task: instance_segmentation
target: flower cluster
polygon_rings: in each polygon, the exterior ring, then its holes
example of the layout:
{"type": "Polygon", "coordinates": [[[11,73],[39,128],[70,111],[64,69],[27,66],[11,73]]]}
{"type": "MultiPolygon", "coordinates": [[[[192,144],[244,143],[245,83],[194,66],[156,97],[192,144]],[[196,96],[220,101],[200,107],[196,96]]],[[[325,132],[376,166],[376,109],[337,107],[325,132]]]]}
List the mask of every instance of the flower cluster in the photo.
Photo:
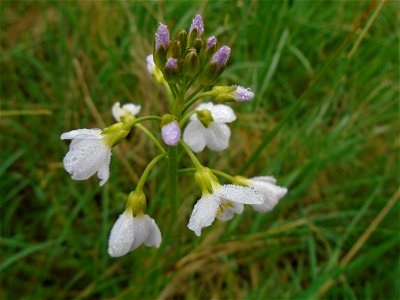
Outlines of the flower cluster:
{"type": "MultiPolygon", "coordinates": [[[[159,247],[162,240],[161,233],[154,219],[145,214],[147,202],[143,187],[153,166],[163,159],[169,160],[170,178],[172,184],[177,181],[173,177],[178,167],[177,152],[179,147],[187,154],[193,163],[194,179],[203,194],[194,207],[187,226],[199,237],[204,227],[210,226],[216,218],[225,221],[244,211],[244,204],[251,205],[254,210],[260,212],[267,212],[272,210],[287,192],[286,188],[278,186],[273,176],[262,176],[250,178],[235,176],[202,165],[194,153],[203,151],[206,147],[214,151],[222,151],[228,149],[231,131],[227,124],[234,122],[237,118],[232,108],[225,103],[234,102],[241,103],[251,101],[255,95],[250,89],[239,85],[225,86],[216,86],[215,83],[226,67],[231,53],[230,47],[223,45],[219,47],[216,36],[205,37],[202,15],[195,15],[188,32],[182,29],[171,40],[168,26],[160,23],[156,31],[153,53],[147,57],[147,68],[150,75],[165,88],[168,96],[170,112],[162,116],[148,116],[138,117],[141,107],[132,103],[122,105],[118,102],[114,104],[111,111],[116,123],[103,129],[83,129],[73,130],[62,134],[61,139],[71,139],[69,150],[63,161],[66,170],[74,180],[85,180],[97,173],[101,186],[105,184],[110,175],[109,167],[112,149],[127,137],[132,128],[142,130],[155,143],[160,153],[149,162],[133,191],[128,194],[125,210],[116,221],[110,233],[108,252],[111,257],[122,256],[144,244],[149,247],[159,247]],[[160,123],[160,134],[155,135],[142,125],[143,121],[155,121],[160,123]],[[204,99],[210,99],[214,101],[200,104],[193,109],[194,105],[204,99]],[[218,177],[228,180],[231,184],[221,184],[218,177]],[[157,137],[161,136],[162,144],[157,137]]],[[[174,199],[177,195],[172,194],[168,196],[174,199]]]]}

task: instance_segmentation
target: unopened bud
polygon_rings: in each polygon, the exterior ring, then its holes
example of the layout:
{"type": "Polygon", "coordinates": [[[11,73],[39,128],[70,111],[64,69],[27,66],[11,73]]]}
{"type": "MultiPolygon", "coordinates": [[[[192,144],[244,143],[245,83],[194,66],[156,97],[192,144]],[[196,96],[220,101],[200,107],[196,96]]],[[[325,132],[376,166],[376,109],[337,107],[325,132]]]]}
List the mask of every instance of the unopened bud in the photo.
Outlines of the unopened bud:
{"type": "Polygon", "coordinates": [[[202,17],[201,15],[197,14],[194,18],[191,25],[189,32],[189,46],[192,47],[193,45],[194,40],[197,38],[201,38],[202,35],[204,31],[204,26],[203,22],[202,17]]]}
{"type": "Polygon", "coordinates": [[[165,70],[164,68],[165,77],[168,82],[174,82],[177,80],[177,76],[179,71],[178,65],[178,61],[176,58],[172,58],[172,57],[167,60],[165,70]]]}
{"type": "Polygon", "coordinates": [[[198,72],[200,66],[199,57],[195,49],[193,48],[189,48],[185,55],[183,66],[183,74],[186,76],[191,77],[195,76],[198,72]]]}
{"type": "Polygon", "coordinates": [[[162,69],[165,64],[166,60],[166,54],[168,49],[169,43],[169,31],[167,26],[161,23],[160,24],[156,32],[156,36],[154,48],[154,61],[158,68],[162,69]]]}
{"type": "Polygon", "coordinates": [[[187,47],[187,43],[188,35],[186,31],[182,29],[182,30],[177,33],[174,39],[180,42],[181,51],[180,55],[182,55],[185,51],[187,47]]]}
{"type": "Polygon", "coordinates": [[[171,44],[168,51],[167,56],[168,57],[172,57],[178,59],[180,57],[181,53],[181,48],[180,41],[178,40],[174,40],[171,44]]]}
{"type": "Polygon", "coordinates": [[[163,141],[169,146],[176,146],[179,142],[181,134],[180,128],[178,122],[170,115],[165,115],[162,119],[162,123],[161,134],[163,141]]]}
{"type": "Polygon", "coordinates": [[[230,56],[231,51],[230,47],[226,46],[221,46],[223,47],[219,48],[217,52],[212,57],[210,62],[212,63],[216,63],[217,65],[217,69],[222,69],[226,67],[226,64],[230,56]]]}

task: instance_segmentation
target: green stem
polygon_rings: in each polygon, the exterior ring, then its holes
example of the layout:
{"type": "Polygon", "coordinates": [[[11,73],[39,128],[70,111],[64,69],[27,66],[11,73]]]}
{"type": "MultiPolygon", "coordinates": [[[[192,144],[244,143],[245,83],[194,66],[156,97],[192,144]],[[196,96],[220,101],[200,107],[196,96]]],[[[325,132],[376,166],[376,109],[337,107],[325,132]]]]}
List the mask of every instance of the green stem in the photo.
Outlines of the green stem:
{"type": "Polygon", "coordinates": [[[237,180],[232,176],[224,172],[218,170],[212,169],[210,170],[215,174],[224,178],[232,182],[233,183],[235,183],[237,180]]]}
{"type": "Polygon", "coordinates": [[[207,91],[209,92],[206,92],[199,94],[187,102],[181,113],[183,114],[184,113],[198,100],[201,98],[213,95],[213,92],[211,91],[207,91]]]}
{"type": "Polygon", "coordinates": [[[135,127],[136,127],[143,131],[154,143],[160,150],[163,153],[167,152],[166,151],[159,141],[157,139],[147,128],[140,124],[136,124],[135,127]]]}
{"type": "Polygon", "coordinates": [[[196,113],[196,110],[194,110],[188,113],[183,116],[180,122],[180,127],[182,128],[185,124],[189,118],[192,114],[196,113]]]}
{"type": "Polygon", "coordinates": [[[176,212],[178,200],[177,198],[178,196],[178,147],[168,147],[168,165],[169,185],[169,189],[170,187],[169,194],[170,200],[173,205],[173,211],[176,212]]]}
{"type": "Polygon", "coordinates": [[[187,103],[189,101],[195,96],[203,89],[204,89],[204,86],[201,86],[198,88],[191,94],[185,99],[185,103],[187,103]]]}
{"type": "Polygon", "coordinates": [[[144,116],[146,117],[136,118],[125,123],[123,124],[130,127],[134,127],[133,126],[144,121],[151,120],[155,120],[160,121],[161,119],[161,117],[157,116],[144,116]]]}
{"type": "Polygon", "coordinates": [[[186,151],[193,163],[196,170],[200,170],[204,167],[202,165],[192,151],[186,143],[182,140],[180,140],[180,144],[185,151],[186,151]]]}
{"type": "Polygon", "coordinates": [[[152,159],[146,167],[140,178],[136,188],[136,191],[142,191],[143,189],[144,184],[150,171],[158,161],[167,155],[166,153],[163,153],[156,156],[156,157],[152,159]]]}

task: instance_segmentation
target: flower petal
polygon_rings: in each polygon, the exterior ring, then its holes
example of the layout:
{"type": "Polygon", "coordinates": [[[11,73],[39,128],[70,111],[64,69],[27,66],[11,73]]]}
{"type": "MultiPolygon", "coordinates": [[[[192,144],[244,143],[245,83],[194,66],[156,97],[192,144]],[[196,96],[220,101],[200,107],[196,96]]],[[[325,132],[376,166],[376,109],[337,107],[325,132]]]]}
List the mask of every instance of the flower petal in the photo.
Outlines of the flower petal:
{"type": "Polygon", "coordinates": [[[199,199],[195,205],[190,218],[188,225],[187,225],[190,230],[194,231],[197,236],[200,236],[202,228],[207,227],[211,225],[215,219],[219,206],[219,199],[213,195],[209,195],[207,196],[203,196],[199,199]]]}
{"type": "Polygon", "coordinates": [[[223,206],[222,210],[223,210],[222,214],[220,214],[216,217],[220,220],[225,221],[232,219],[235,213],[237,214],[241,214],[244,210],[244,205],[241,203],[239,203],[228,201],[227,200],[229,207],[222,205],[219,207],[223,206]]]}
{"type": "Polygon", "coordinates": [[[111,257],[119,257],[127,254],[130,250],[134,237],[134,220],[132,214],[126,211],[122,214],[121,214],[113,226],[110,235],[108,243],[108,252],[111,257]]]}
{"type": "Polygon", "coordinates": [[[106,182],[108,179],[110,175],[110,165],[111,155],[111,151],[110,151],[108,156],[105,156],[104,159],[103,164],[100,168],[97,173],[98,178],[101,180],[99,184],[101,186],[103,186],[106,182]]]}
{"type": "Polygon", "coordinates": [[[287,189],[268,182],[261,182],[251,179],[250,181],[254,188],[262,193],[263,197],[263,204],[253,205],[254,210],[261,212],[265,212],[270,211],[274,208],[282,197],[287,193],[287,189]]]}
{"type": "Polygon", "coordinates": [[[136,116],[140,111],[141,110],[141,106],[140,105],[136,105],[132,103],[127,103],[122,106],[122,109],[127,111],[131,114],[136,116]]]}
{"type": "Polygon", "coordinates": [[[218,151],[222,151],[228,148],[231,132],[229,128],[226,124],[213,122],[206,130],[206,139],[207,145],[211,150],[218,151]]]}
{"type": "Polygon", "coordinates": [[[215,191],[215,194],[222,198],[222,199],[245,204],[259,204],[263,203],[263,198],[261,193],[253,188],[249,187],[245,187],[231,184],[223,185],[222,184],[221,188],[215,191]]]}
{"type": "Polygon", "coordinates": [[[162,240],[161,232],[160,232],[159,228],[156,223],[155,220],[147,215],[146,215],[143,217],[147,219],[147,220],[149,232],[149,236],[148,237],[144,242],[145,245],[149,247],[154,247],[159,248],[160,245],[162,240]]]}
{"type": "Polygon", "coordinates": [[[72,179],[79,180],[83,180],[87,179],[96,173],[105,163],[109,158],[111,150],[100,140],[81,140],[79,144],[75,144],[66,155],[63,160],[64,166],[67,172],[71,173],[72,179]]]}
{"type": "Polygon", "coordinates": [[[206,145],[205,134],[205,127],[199,121],[195,120],[189,122],[184,131],[183,138],[186,144],[195,152],[199,152],[203,150],[206,145]]]}
{"type": "Polygon", "coordinates": [[[219,122],[228,123],[232,122],[236,120],[236,116],[232,108],[226,105],[222,104],[217,104],[219,105],[214,105],[211,109],[211,113],[214,120],[214,122],[219,122]]]}
{"type": "Polygon", "coordinates": [[[131,243],[130,251],[133,251],[146,241],[149,236],[150,230],[150,225],[148,221],[143,214],[142,216],[138,216],[134,217],[134,233],[133,231],[134,239],[132,245],[131,243]]]}
{"type": "Polygon", "coordinates": [[[262,182],[268,182],[274,184],[276,183],[276,179],[272,176],[257,176],[250,179],[252,180],[262,182]]]}
{"type": "Polygon", "coordinates": [[[61,140],[70,139],[94,139],[94,140],[98,139],[102,139],[103,136],[101,134],[102,130],[97,128],[93,129],[78,129],[63,133],[60,138],[61,140]]]}

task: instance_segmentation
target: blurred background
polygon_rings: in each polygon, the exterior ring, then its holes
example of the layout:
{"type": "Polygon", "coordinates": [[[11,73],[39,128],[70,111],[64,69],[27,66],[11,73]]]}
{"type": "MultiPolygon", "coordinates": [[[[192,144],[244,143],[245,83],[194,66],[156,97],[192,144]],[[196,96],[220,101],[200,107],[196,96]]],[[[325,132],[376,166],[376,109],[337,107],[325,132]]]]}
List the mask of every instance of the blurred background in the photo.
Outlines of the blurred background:
{"type": "MultiPolygon", "coordinates": [[[[2,299],[156,299],[399,299],[399,138],[399,26],[397,1],[172,1],[5,1],[1,4],[1,158],[0,162],[1,244],[0,266],[2,299]],[[164,236],[161,249],[143,247],[119,259],[111,259],[107,253],[108,236],[113,223],[123,210],[125,197],[135,187],[138,177],[157,150],[141,132],[136,132],[115,149],[111,165],[111,177],[102,189],[95,177],[85,181],[73,181],[63,168],[62,161],[69,144],[60,140],[60,133],[79,128],[103,127],[113,123],[110,108],[115,101],[142,104],[141,115],[165,113],[168,108],[166,93],[147,74],[145,58],[151,51],[158,22],[165,22],[173,33],[182,28],[188,29],[196,11],[204,16],[206,36],[217,35],[219,43],[232,46],[231,62],[218,83],[247,85],[255,91],[257,97],[249,104],[233,105],[239,119],[232,124],[231,148],[222,153],[205,151],[198,156],[204,164],[227,172],[246,176],[271,175],[290,190],[271,213],[259,214],[248,208],[229,222],[217,221],[198,238],[185,227],[199,192],[190,173],[181,173],[179,181],[180,208],[175,219],[168,196],[167,165],[161,162],[151,173],[145,190],[149,203],[149,213],[157,222],[164,236]]],[[[158,125],[148,122],[144,125],[159,136],[158,125]]],[[[180,161],[181,168],[190,167],[190,162],[184,155],[180,161]]]]}

